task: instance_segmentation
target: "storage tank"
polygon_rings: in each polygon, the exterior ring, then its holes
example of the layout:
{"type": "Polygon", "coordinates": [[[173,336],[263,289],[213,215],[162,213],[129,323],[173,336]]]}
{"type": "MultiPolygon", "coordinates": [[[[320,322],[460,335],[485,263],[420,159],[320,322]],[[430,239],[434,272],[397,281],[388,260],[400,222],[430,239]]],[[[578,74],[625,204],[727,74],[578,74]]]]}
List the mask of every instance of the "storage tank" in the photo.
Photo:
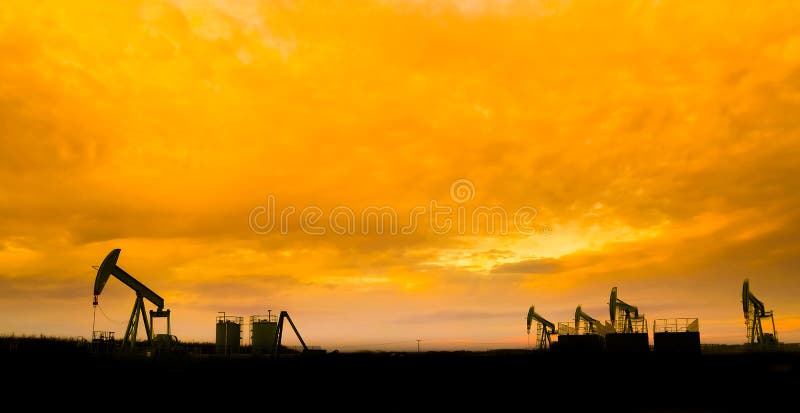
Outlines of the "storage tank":
{"type": "Polygon", "coordinates": [[[269,315],[265,316],[253,315],[255,316],[251,316],[251,340],[253,353],[258,354],[270,354],[273,352],[277,331],[277,317],[269,315]]]}
{"type": "Polygon", "coordinates": [[[217,316],[216,329],[216,354],[232,354],[239,353],[241,340],[241,328],[243,320],[243,317],[231,316],[217,316]]]}

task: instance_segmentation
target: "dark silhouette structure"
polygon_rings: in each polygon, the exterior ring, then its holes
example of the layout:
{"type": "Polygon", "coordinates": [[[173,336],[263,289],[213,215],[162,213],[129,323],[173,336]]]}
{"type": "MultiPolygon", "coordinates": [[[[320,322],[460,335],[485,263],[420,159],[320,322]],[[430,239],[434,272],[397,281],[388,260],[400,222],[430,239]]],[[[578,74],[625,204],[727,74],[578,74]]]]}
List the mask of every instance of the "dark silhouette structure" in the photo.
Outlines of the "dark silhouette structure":
{"type": "Polygon", "coordinates": [[[742,302],[745,321],[747,329],[747,344],[756,344],[764,346],[778,345],[777,335],[774,322],[773,311],[766,311],[763,302],[756,298],[749,288],[749,280],[745,279],[743,284],[742,293],[742,302]],[[772,332],[764,332],[764,327],[762,323],[764,319],[769,319],[772,328],[772,332]]]}
{"type": "Polygon", "coordinates": [[[133,290],[136,294],[136,299],[133,308],[121,345],[121,350],[134,350],[137,344],[137,336],[140,314],[144,325],[147,343],[152,349],[169,350],[177,345],[177,338],[171,335],[170,310],[164,310],[164,299],[125,271],[117,265],[121,249],[114,249],[106,257],[98,269],[94,285],[94,305],[98,306],[98,297],[102,292],[108,280],[112,275],[133,290]],[[167,324],[167,333],[154,336],[152,327],[154,318],[166,318],[167,324]],[[157,310],[150,310],[150,316],[148,320],[145,310],[144,298],[156,306],[157,310]]]}
{"type": "Polygon", "coordinates": [[[571,326],[567,323],[559,323],[558,334],[558,351],[600,352],[604,350],[605,346],[605,336],[611,327],[604,325],[598,320],[583,312],[581,305],[577,305],[575,312],[574,324],[571,326]]]}
{"type": "Polygon", "coordinates": [[[289,323],[296,336],[300,342],[303,348],[303,354],[326,354],[325,350],[317,348],[309,348],[306,344],[292,320],[287,311],[281,311],[278,321],[275,339],[275,343],[273,347],[273,358],[278,358],[282,341],[284,322],[284,320],[288,320],[289,323]]]}
{"type": "Polygon", "coordinates": [[[530,335],[531,327],[533,321],[537,321],[537,334],[536,332],[537,348],[540,350],[546,350],[550,348],[551,344],[551,335],[558,334],[555,325],[535,312],[533,304],[529,309],[527,317],[527,334],[530,335]]]}
{"type": "Polygon", "coordinates": [[[696,318],[673,318],[671,319],[658,319],[654,320],[653,334],[654,338],[654,350],[658,353],[694,353],[699,354],[701,351],[699,329],[699,320],[696,318]]]}
{"type": "Polygon", "coordinates": [[[649,343],[646,320],[643,314],[639,314],[638,307],[628,304],[617,297],[617,287],[613,287],[611,293],[609,302],[610,322],[614,331],[605,335],[606,349],[611,352],[649,352],[649,343]]]}

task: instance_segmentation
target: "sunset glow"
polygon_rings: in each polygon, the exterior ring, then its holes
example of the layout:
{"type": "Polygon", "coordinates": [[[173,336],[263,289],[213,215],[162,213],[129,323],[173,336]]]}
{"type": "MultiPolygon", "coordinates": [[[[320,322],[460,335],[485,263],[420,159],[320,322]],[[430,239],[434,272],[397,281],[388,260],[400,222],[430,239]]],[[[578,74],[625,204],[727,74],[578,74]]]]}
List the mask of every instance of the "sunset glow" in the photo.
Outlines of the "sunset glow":
{"type": "MultiPolygon", "coordinates": [[[[739,3],[727,1],[481,1],[365,0],[330,2],[187,0],[117,1],[0,1],[0,326],[0,333],[90,336],[94,269],[113,248],[122,248],[119,265],[164,297],[172,315],[173,333],[183,340],[212,340],[217,311],[244,316],[287,309],[310,345],[344,349],[415,349],[419,338],[428,350],[525,347],[525,315],[530,304],[552,321],[570,320],[577,304],[598,319],[607,320],[609,291],[616,285],[622,299],[637,305],[648,318],[699,317],[703,343],[742,343],[746,339],[740,294],[743,278],[774,313],[781,341],[800,342],[800,22],[800,2],[739,3]],[[253,225],[254,211],[265,211],[271,198],[278,213],[295,208],[285,227],[265,230],[265,214],[253,225]],[[385,208],[398,215],[398,233],[380,230],[361,213],[385,208]],[[308,233],[300,211],[318,207],[323,234],[308,233]],[[430,205],[450,208],[451,230],[436,229],[430,205]],[[336,233],[344,221],[331,222],[334,209],[352,211],[356,231],[336,233]],[[534,211],[523,230],[512,221],[515,211],[534,211]],[[507,232],[500,216],[474,218],[474,210],[506,212],[507,232]],[[425,209],[407,232],[401,232],[418,206],[425,209]],[[469,230],[458,231],[459,210],[468,215],[469,230]],[[465,198],[453,192],[457,182],[471,185],[465,198]]],[[[112,279],[101,297],[95,329],[123,331],[133,302],[133,292],[112,279]]]]}

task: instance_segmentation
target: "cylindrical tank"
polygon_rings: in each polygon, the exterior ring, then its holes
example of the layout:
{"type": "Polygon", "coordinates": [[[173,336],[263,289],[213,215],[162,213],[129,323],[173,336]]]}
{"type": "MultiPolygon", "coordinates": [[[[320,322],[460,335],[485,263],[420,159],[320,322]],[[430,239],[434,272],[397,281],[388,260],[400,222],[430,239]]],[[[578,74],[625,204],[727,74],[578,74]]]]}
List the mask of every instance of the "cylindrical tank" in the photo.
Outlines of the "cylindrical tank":
{"type": "Polygon", "coordinates": [[[257,320],[252,322],[251,327],[251,339],[253,352],[257,354],[270,354],[274,351],[274,346],[277,330],[277,322],[275,322],[264,320],[257,320]]]}
{"type": "Polygon", "coordinates": [[[240,349],[241,333],[241,322],[237,322],[229,319],[218,320],[216,326],[216,353],[219,354],[231,354],[239,353],[240,349]]]}

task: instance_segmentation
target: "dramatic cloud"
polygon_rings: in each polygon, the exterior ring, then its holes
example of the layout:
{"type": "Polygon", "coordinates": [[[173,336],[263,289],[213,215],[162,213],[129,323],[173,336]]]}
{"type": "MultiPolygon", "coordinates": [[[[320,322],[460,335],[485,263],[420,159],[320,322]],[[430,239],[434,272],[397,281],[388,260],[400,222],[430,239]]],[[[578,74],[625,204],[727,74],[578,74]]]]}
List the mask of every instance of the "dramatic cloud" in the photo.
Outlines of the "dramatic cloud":
{"type": "Polygon", "coordinates": [[[533,259],[503,264],[501,264],[495,267],[491,272],[500,274],[504,273],[515,274],[529,274],[552,273],[558,271],[559,268],[557,260],[551,259],[533,259]]]}

